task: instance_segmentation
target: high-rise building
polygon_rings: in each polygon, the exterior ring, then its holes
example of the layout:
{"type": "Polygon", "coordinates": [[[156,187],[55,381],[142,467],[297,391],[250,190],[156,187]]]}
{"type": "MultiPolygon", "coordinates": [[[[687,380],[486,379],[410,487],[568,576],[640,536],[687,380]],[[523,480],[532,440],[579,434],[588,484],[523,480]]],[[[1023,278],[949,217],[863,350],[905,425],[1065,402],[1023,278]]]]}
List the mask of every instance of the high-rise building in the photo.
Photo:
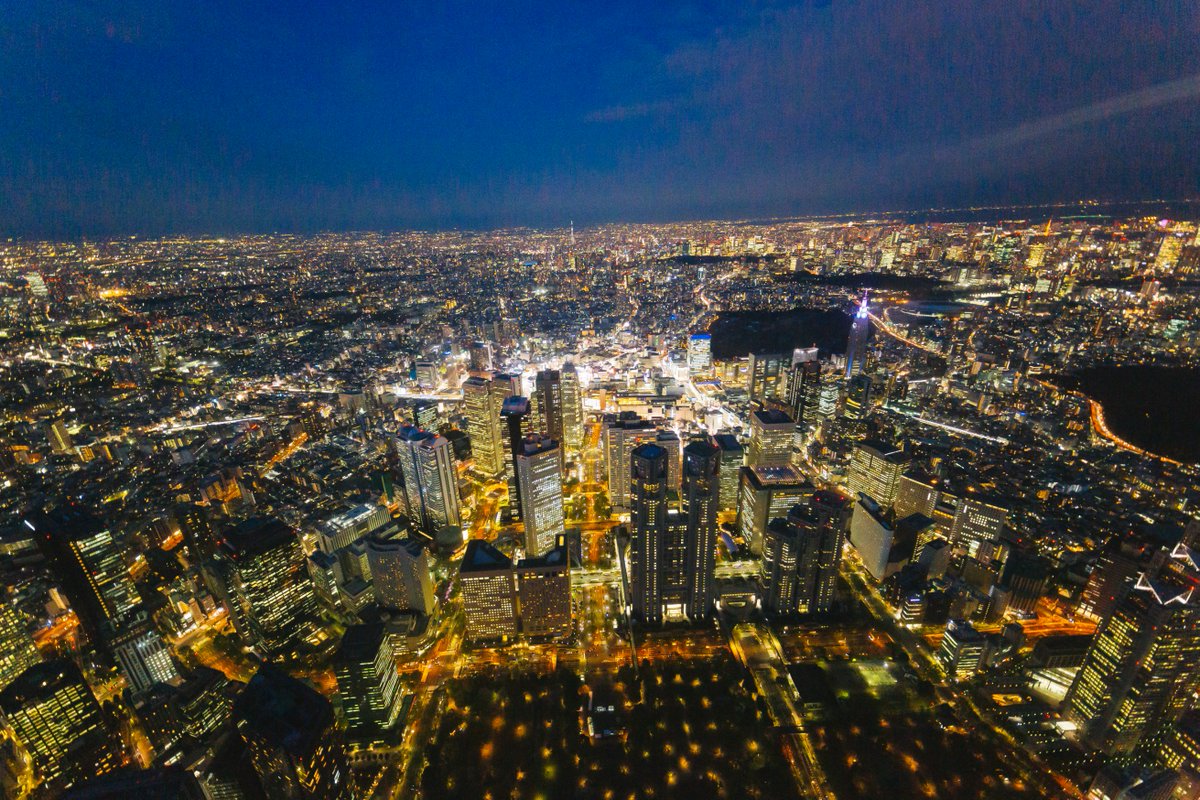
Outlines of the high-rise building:
{"type": "Polygon", "coordinates": [[[711,334],[705,333],[694,333],[689,336],[687,350],[687,360],[689,373],[694,376],[706,374],[712,371],[711,334]]]}
{"type": "Polygon", "coordinates": [[[476,341],[471,344],[469,350],[471,372],[490,372],[493,368],[493,355],[491,343],[486,341],[476,341]]]}
{"type": "Polygon", "coordinates": [[[44,426],[47,439],[54,453],[69,453],[74,447],[73,440],[64,420],[57,418],[46,422],[44,426]]]}
{"type": "Polygon", "coordinates": [[[506,641],[515,638],[518,632],[516,593],[512,560],[483,540],[473,539],[468,542],[460,567],[458,579],[465,612],[467,638],[476,641],[506,641]]]}
{"type": "Polygon", "coordinates": [[[1085,742],[1108,754],[1124,756],[1157,753],[1169,729],[1190,703],[1190,697],[1200,686],[1200,672],[1194,668],[1200,660],[1200,599],[1195,591],[1200,577],[1200,556],[1186,543],[1180,543],[1168,557],[1158,556],[1117,603],[1110,617],[1103,619],[1064,701],[1064,716],[1079,725],[1085,742]]]}
{"type": "Polygon", "coordinates": [[[25,617],[10,601],[8,597],[0,596],[0,689],[5,688],[23,672],[41,660],[39,652],[29,631],[25,617]]]}
{"type": "Polygon", "coordinates": [[[871,376],[864,374],[856,374],[847,381],[847,390],[843,409],[845,417],[850,420],[864,420],[870,412],[873,394],[873,382],[871,376]]]}
{"type": "Polygon", "coordinates": [[[740,487],[737,524],[743,539],[754,555],[761,555],[763,547],[763,537],[770,521],[778,517],[786,517],[790,509],[797,504],[806,503],[816,489],[798,470],[791,466],[771,467],[744,467],[740,469],[740,487]]]}
{"type": "Polygon", "coordinates": [[[751,401],[760,400],[780,396],[782,378],[791,362],[789,356],[779,353],[760,353],[750,352],[748,366],[748,396],[751,401]]]}
{"type": "Polygon", "coordinates": [[[630,563],[631,605],[635,617],[649,624],[661,624],[663,617],[663,587],[661,579],[667,539],[670,534],[667,495],[668,468],[666,451],[656,444],[647,441],[632,450],[630,467],[632,496],[630,563]]]}
{"type": "Polygon", "coordinates": [[[816,360],[805,360],[795,363],[790,369],[786,401],[797,426],[807,430],[816,426],[819,403],[819,393],[821,378],[821,363],[816,360]]]}
{"type": "Polygon", "coordinates": [[[668,488],[677,492],[681,488],[682,475],[681,471],[682,457],[682,443],[677,433],[672,430],[660,430],[656,433],[654,442],[667,451],[668,465],[668,488]]]}
{"type": "Polygon", "coordinates": [[[295,530],[275,518],[255,517],[241,523],[226,533],[221,545],[221,560],[215,565],[216,590],[228,607],[235,628],[247,644],[271,655],[284,652],[294,647],[314,632],[317,610],[314,592],[306,567],[306,560],[295,530]]]}
{"type": "Polygon", "coordinates": [[[686,571],[689,582],[689,589],[686,613],[692,621],[710,615],[714,597],[714,573],[720,490],[720,450],[713,440],[691,441],[683,450],[682,510],[686,529],[686,571]]]}
{"type": "Polygon", "coordinates": [[[794,506],[786,518],[777,518],[769,523],[764,540],[760,572],[764,608],[770,613],[782,615],[827,613],[832,609],[835,598],[836,579],[851,514],[850,499],[833,491],[822,490],[814,493],[808,503],[794,506]]]}
{"type": "Polygon", "coordinates": [[[550,550],[564,529],[564,520],[561,467],[561,451],[557,441],[539,435],[524,438],[516,457],[516,469],[519,501],[522,507],[520,517],[524,523],[526,552],[532,555],[540,555],[550,550]]]}
{"type": "Polygon", "coordinates": [[[897,522],[878,504],[868,496],[860,494],[854,504],[849,538],[867,570],[875,580],[881,582],[901,569],[912,557],[917,536],[914,526],[928,524],[927,518],[916,514],[897,522]]]}
{"type": "Polygon", "coordinates": [[[557,639],[570,635],[572,628],[570,564],[566,534],[557,534],[553,543],[541,556],[519,559],[514,568],[520,631],[526,637],[532,639],[557,639]]]}
{"type": "Polygon", "coordinates": [[[792,443],[795,430],[795,421],[786,413],[777,409],[754,410],[750,419],[750,440],[746,463],[752,467],[765,467],[788,466],[791,461],[792,443]]]}
{"type": "Polygon", "coordinates": [[[234,702],[233,715],[234,725],[248,752],[250,761],[268,799],[347,800],[353,796],[343,736],[330,703],[319,693],[272,664],[264,663],[234,702]]]}
{"type": "Polygon", "coordinates": [[[602,442],[609,487],[610,502],[614,509],[626,510],[630,508],[631,499],[630,488],[630,474],[631,454],[638,445],[656,440],[658,432],[654,424],[648,420],[643,419],[631,412],[623,412],[619,417],[606,419],[602,432],[602,442]]]}
{"type": "Polygon", "coordinates": [[[562,385],[561,392],[562,404],[563,444],[568,451],[575,452],[582,448],[584,437],[584,414],[582,404],[582,388],[577,370],[574,364],[568,362],[561,367],[562,385]]]}
{"type": "Polygon", "coordinates": [[[986,647],[986,640],[973,626],[961,619],[951,619],[946,626],[937,656],[938,660],[947,676],[954,681],[960,681],[968,679],[978,671],[982,663],[986,647]]]}
{"type": "Polygon", "coordinates": [[[5,723],[28,753],[35,773],[46,789],[60,789],[86,778],[111,772],[120,765],[116,738],[106,725],[100,706],[79,670],[72,662],[58,659],[36,664],[28,668],[0,693],[0,707],[5,723]]]}
{"type": "Polygon", "coordinates": [[[713,436],[720,450],[720,510],[725,511],[736,509],[738,503],[740,470],[743,465],[745,456],[744,449],[734,434],[723,433],[713,436]]]}
{"type": "Polygon", "coordinates": [[[107,527],[98,519],[75,507],[60,510],[51,515],[38,515],[25,520],[25,524],[33,531],[40,548],[66,593],[84,628],[95,642],[101,642],[106,626],[124,617],[138,606],[140,599],[122,553],[107,527]]]}
{"type": "Polygon", "coordinates": [[[123,620],[109,641],[109,647],[126,681],[131,693],[135,696],[143,695],[157,685],[171,683],[179,680],[179,673],[162,637],[151,623],[149,615],[143,611],[123,620]]]}
{"type": "Polygon", "coordinates": [[[877,440],[868,440],[857,444],[852,454],[847,481],[847,488],[854,494],[861,493],[866,494],[885,508],[891,507],[895,500],[901,476],[911,463],[911,459],[903,449],[877,440]]]}
{"type": "Polygon", "coordinates": [[[1108,543],[1102,551],[1083,591],[1076,613],[1098,622],[1109,617],[1118,603],[1135,583],[1139,574],[1148,566],[1150,555],[1149,548],[1137,542],[1115,539],[1108,543]]]}
{"type": "Polygon", "coordinates": [[[522,449],[525,438],[536,433],[534,420],[528,398],[513,394],[505,399],[501,408],[501,435],[504,463],[504,471],[508,485],[509,501],[513,521],[522,521],[524,512],[517,469],[517,458],[522,449]]]}
{"type": "Polygon", "coordinates": [[[848,379],[864,371],[867,353],[867,343],[870,331],[870,322],[868,302],[868,294],[865,290],[863,297],[854,317],[849,335],[846,353],[846,366],[845,377],[848,379]]]}
{"type": "Polygon", "coordinates": [[[390,609],[415,611],[427,616],[431,614],[434,608],[435,598],[427,550],[419,540],[393,533],[369,536],[364,542],[376,601],[380,606],[390,609]]]}
{"type": "Polygon", "coordinates": [[[562,371],[549,369],[536,373],[532,403],[537,418],[536,431],[558,442],[563,442],[565,437],[564,424],[563,380],[562,371]]]}
{"type": "Polygon", "coordinates": [[[352,747],[369,747],[393,743],[399,735],[398,724],[403,699],[394,654],[382,622],[349,626],[332,660],[347,738],[352,747]]]}
{"type": "Polygon", "coordinates": [[[447,527],[460,527],[461,515],[457,472],[451,444],[445,437],[410,426],[403,426],[394,441],[401,468],[410,519],[428,535],[435,536],[447,527]]]}
{"type": "Polygon", "coordinates": [[[501,427],[500,412],[505,399],[520,392],[520,381],[519,376],[495,372],[490,378],[472,376],[463,383],[464,401],[464,412],[467,422],[467,432],[471,442],[471,448],[476,467],[483,475],[492,476],[500,474],[505,466],[501,427]]]}

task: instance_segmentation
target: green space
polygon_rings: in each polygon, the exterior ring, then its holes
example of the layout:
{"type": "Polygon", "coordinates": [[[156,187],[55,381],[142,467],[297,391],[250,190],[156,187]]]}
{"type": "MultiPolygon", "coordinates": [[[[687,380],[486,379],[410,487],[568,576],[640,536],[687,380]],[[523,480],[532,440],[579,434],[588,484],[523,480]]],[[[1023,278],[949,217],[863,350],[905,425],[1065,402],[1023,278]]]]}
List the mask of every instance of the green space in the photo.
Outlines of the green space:
{"type": "Polygon", "coordinates": [[[710,659],[664,664],[643,662],[636,675],[626,666],[605,682],[605,695],[615,697],[621,735],[592,740],[584,731],[588,689],[576,674],[561,669],[549,675],[505,671],[455,680],[449,687],[449,700],[438,731],[425,748],[426,765],[422,778],[422,796],[428,800],[436,798],[666,798],[696,796],[711,798],[789,798],[797,795],[791,771],[748,674],[729,654],[710,659]]]}

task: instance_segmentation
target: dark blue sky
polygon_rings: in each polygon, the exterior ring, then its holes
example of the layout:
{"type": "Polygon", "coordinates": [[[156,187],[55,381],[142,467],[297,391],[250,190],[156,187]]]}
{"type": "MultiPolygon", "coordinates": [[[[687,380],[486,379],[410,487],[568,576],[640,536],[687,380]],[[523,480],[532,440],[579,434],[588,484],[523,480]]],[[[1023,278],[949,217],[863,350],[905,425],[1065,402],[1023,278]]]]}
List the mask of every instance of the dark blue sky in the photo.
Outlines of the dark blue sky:
{"type": "Polygon", "coordinates": [[[0,12],[0,234],[43,236],[474,226],[774,215],[1072,199],[1178,197],[1200,195],[1200,6],[1190,0],[996,0],[814,0],[799,3],[607,2],[239,2],[172,0],[114,3],[19,0],[0,12]]]}

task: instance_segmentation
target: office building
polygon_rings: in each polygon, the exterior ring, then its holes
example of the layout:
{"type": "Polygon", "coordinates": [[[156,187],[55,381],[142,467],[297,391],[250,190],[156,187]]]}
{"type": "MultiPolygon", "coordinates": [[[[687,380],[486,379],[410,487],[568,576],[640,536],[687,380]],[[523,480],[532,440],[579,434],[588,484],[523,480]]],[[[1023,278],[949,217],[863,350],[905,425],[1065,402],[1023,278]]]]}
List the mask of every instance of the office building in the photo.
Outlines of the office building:
{"type": "Polygon", "coordinates": [[[57,659],[36,664],[28,668],[0,693],[0,707],[5,723],[29,755],[34,772],[46,789],[63,788],[79,781],[115,770],[121,764],[116,736],[107,727],[100,706],[79,670],[72,662],[57,659]]]}
{"type": "Polygon", "coordinates": [[[1200,687],[1200,672],[1194,668],[1200,661],[1200,597],[1196,596],[1198,557],[1187,543],[1180,543],[1167,558],[1157,556],[1115,606],[1111,616],[1103,619],[1064,701],[1064,716],[1079,725],[1084,741],[1109,755],[1130,756],[1156,753],[1172,725],[1191,702],[1190,695],[1200,687]]]}
{"type": "Polygon", "coordinates": [[[132,695],[137,696],[147,693],[156,685],[173,683],[179,681],[179,673],[162,637],[151,623],[149,616],[143,611],[123,620],[109,641],[109,647],[132,695]]]}
{"type": "Polygon", "coordinates": [[[234,703],[232,715],[234,726],[248,753],[250,762],[268,799],[347,800],[353,796],[343,736],[330,703],[319,693],[272,664],[261,665],[234,703]]]}
{"type": "Polygon", "coordinates": [[[389,527],[394,523],[386,507],[373,503],[359,505],[337,514],[317,524],[317,546],[323,552],[331,555],[371,534],[389,527]]]}
{"type": "Polygon", "coordinates": [[[630,487],[631,483],[630,467],[632,451],[642,443],[655,441],[658,432],[654,424],[630,412],[623,412],[619,417],[606,419],[602,432],[602,442],[609,487],[610,502],[615,510],[629,510],[631,501],[630,487]]]}
{"type": "Polygon", "coordinates": [[[383,608],[414,611],[426,616],[433,613],[435,598],[427,549],[419,540],[396,533],[371,535],[364,542],[376,602],[383,608]]]}
{"type": "Polygon", "coordinates": [[[564,416],[563,380],[562,372],[557,370],[541,370],[535,375],[534,390],[532,401],[532,408],[536,418],[535,431],[559,442],[565,441],[564,416]]]}
{"type": "Polygon", "coordinates": [[[950,541],[953,546],[984,563],[991,563],[999,558],[1001,548],[1001,535],[1007,523],[1008,511],[998,500],[974,494],[960,497],[951,527],[950,541]]]}
{"type": "Polygon", "coordinates": [[[750,439],[746,462],[750,467],[769,467],[786,466],[791,463],[792,443],[795,431],[795,422],[788,414],[777,409],[756,410],[751,414],[750,425],[750,439]]]}
{"type": "Polygon", "coordinates": [[[631,607],[634,617],[648,624],[660,624],[664,618],[664,598],[669,588],[664,583],[664,573],[673,574],[674,559],[681,568],[683,561],[682,547],[672,547],[672,539],[678,538],[679,519],[671,519],[667,502],[668,478],[667,451],[651,441],[634,447],[630,465],[632,498],[630,560],[631,607]]]}
{"type": "Polygon", "coordinates": [[[1000,585],[1008,591],[1008,610],[1029,614],[1035,612],[1038,602],[1045,593],[1051,573],[1051,563],[1045,558],[1037,554],[1025,550],[1013,549],[1008,554],[1000,574],[1000,585]]]}
{"type": "Polygon", "coordinates": [[[690,442],[683,450],[682,511],[686,533],[686,571],[689,581],[689,593],[686,612],[689,619],[696,620],[709,616],[714,600],[714,574],[720,491],[720,449],[711,438],[690,442]]]}
{"type": "Polygon", "coordinates": [[[457,471],[451,445],[445,437],[410,426],[403,426],[394,441],[404,483],[404,491],[411,521],[430,536],[436,536],[447,528],[461,527],[461,513],[457,471]]]}
{"type": "Polygon", "coordinates": [[[819,391],[821,383],[821,363],[814,359],[798,361],[790,367],[786,401],[797,427],[806,430],[816,427],[819,405],[819,391]]]}
{"type": "Polygon", "coordinates": [[[317,609],[312,583],[306,568],[304,554],[295,531],[283,522],[274,518],[256,517],[241,523],[226,533],[221,546],[221,559],[214,571],[217,581],[216,591],[224,600],[235,628],[244,641],[264,654],[271,655],[291,650],[314,632],[317,609]]]}
{"type": "Polygon", "coordinates": [[[846,419],[860,421],[865,419],[870,412],[873,399],[873,380],[869,375],[857,374],[849,379],[847,383],[846,395],[843,408],[843,413],[846,419]]]}
{"type": "Polygon", "coordinates": [[[937,655],[938,662],[949,679],[956,681],[968,680],[978,671],[984,659],[986,640],[973,626],[961,619],[951,619],[946,626],[937,655]]]}
{"type": "Polygon", "coordinates": [[[490,378],[475,376],[469,378],[463,383],[464,403],[464,412],[467,422],[467,431],[476,468],[482,474],[489,477],[501,474],[505,466],[500,414],[503,403],[509,397],[520,393],[519,376],[495,372],[490,378]]]}
{"type": "Polygon", "coordinates": [[[122,551],[106,526],[98,519],[73,506],[48,515],[38,515],[25,520],[24,524],[33,532],[39,547],[66,594],[84,629],[94,642],[102,642],[106,626],[119,620],[136,608],[140,600],[122,551]]]}
{"type": "Polygon", "coordinates": [[[776,518],[767,526],[760,566],[760,579],[764,610],[771,614],[785,616],[797,614],[806,615],[827,613],[832,610],[836,595],[836,579],[851,515],[850,499],[833,491],[821,490],[814,493],[808,503],[794,506],[786,518],[776,518]]]}
{"type": "Polygon", "coordinates": [[[516,469],[519,500],[522,507],[520,517],[524,525],[526,552],[531,555],[540,555],[550,550],[559,536],[564,532],[564,518],[561,469],[561,450],[557,441],[540,435],[527,436],[521,443],[516,458],[516,469]]]}
{"type": "Polygon", "coordinates": [[[870,322],[868,302],[868,294],[865,290],[863,296],[854,316],[849,335],[846,352],[846,364],[845,377],[848,379],[865,371],[867,352],[867,344],[870,331],[870,322]]]}
{"type": "Polygon", "coordinates": [[[492,343],[485,341],[476,341],[470,345],[469,350],[470,368],[472,372],[479,373],[487,373],[493,370],[494,366],[493,361],[493,352],[492,343]]]}
{"type": "Polygon", "coordinates": [[[562,381],[561,391],[563,436],[561,440],[568,451],[577,452],[582,448],[584,439],[584,413],[582,403],[583,392],[578,372],[574,364],[569,362],[564,364],[561,371],[562,381]]]}
{"type": "Polygon", "coordinates": [[[714,439],[720,450],[720,468],[719,472],[720,488],[719,508],[723,511],[735,510],[738,504],[740,472],[745,456],[744,449],[734,434],[723,433],[715,435],[714,439]]]}
{"type": "Polygon", "coordinates": [[[501,409],[501,435],[504,463],[504,471],[508,486],[509,504],[513,522],[522,521],[525,510],[522,501],[517,469],[517,458],[522,449],[526,438],[535,434],[535,421],[528,398],[518,395],[511,395],[503,401],[501,409]]]}
{"type": "Polygon", "coordinates": [[[1098,622],[1109,617],[1118,603],[1133,586],[1138,576],[1149,564],[1151,549],[1137,542],[1121,539],[1113,539],[1108,542],[1102,551],[1083,591],[1077,609],[1077,613],[1091,620],[1098,622]]]}
{"type": "Polygon", "coordinates": [[[30,633],[25,615],[13,605],[9,597],[0,597],[0,689],[5,688],[28,668],[40,662],[40,654],[30,633]]]}
{"type": "Polygon", "coordinates": [[[854,494],[866,494],[883,507],[890,508],[895,500],[901,476],[910,464],[910,459],[903,449],[877,440],[868,440],[857,444],[853,452],[847,479],[847,488],[854,494]]]}
{"type": "Polygon", "coordinates": [[[687,361],[689,374],[693,376],[710,374],[712,368],[711,335],[707,333],[694,333],[689,336],[687,348],[687,361]]]}
{"type": "MultiPolygon", "coordinates": [[[[893,520],[885,509],[868,496],[860,494],[854,504],[849,538],[867,570],[878,583],[901,570],[909,561],[912,555],[916,536],[910,525],[903,525],[893,520]]],[[[908,520],[926,519],[915,515],[908,520]]]]}
{"type": "Polygon", "coordinates": [[[395,743],[399,734],[398,725],[403,699],[393,650],[382,622],[348,626],[333,659],[333,666],[347,739],[352,747],[364,748],[395,743]]]}
{"type": "Polygon", "coordinates": [[[781,396],[781,382],[790,363],[789,356],[778,353],[760,353],[750,352],[747,371],[748,377],[747,395],[751,401],[760,401],[781,396]]]}
{"type": "Polygon", "coordinates": [[[737,527],[744,541],[754,555],[762,555],[763,539],[769,522],[778,517],[785,517],[793,506],[806,502],[815,490],[811,483],[793,466],[777,466],[773,467],[740,467],[740,488],[738,505],[737,527]]]}
{"type": "Polygon", "coordinates": [[[514,568],[520,631],[524,637],[535,640],[558,639],[571,635],[572,627],[570,563],[566,534],[558,534],[551,545],[542,555],[518,560],[514,568]]]}
{"type": "Polygon", "coordinates": [[[460,567],[458,579],[466,618],[466,636],[473,641],[508,641],[514,639],[518,632],[516,593],[512,560],[483,540],[473,539],[468,542],[460,567]]]}

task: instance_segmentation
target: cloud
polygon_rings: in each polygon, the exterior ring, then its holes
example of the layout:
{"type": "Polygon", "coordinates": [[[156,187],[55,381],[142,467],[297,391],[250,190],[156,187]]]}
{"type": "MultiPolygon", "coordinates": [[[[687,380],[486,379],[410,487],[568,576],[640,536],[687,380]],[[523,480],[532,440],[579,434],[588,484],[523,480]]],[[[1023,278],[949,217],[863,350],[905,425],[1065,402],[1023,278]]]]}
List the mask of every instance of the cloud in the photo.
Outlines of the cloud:
{"type": "Polygon", "coordinates": [[[616,105],[595,110],[585,115],[585,121],[591,123],[602,123],[621,122],[651,116],[666,114],[677,109],[679,102],[674,100],[659,100],[661,101],[616,105]]]}

